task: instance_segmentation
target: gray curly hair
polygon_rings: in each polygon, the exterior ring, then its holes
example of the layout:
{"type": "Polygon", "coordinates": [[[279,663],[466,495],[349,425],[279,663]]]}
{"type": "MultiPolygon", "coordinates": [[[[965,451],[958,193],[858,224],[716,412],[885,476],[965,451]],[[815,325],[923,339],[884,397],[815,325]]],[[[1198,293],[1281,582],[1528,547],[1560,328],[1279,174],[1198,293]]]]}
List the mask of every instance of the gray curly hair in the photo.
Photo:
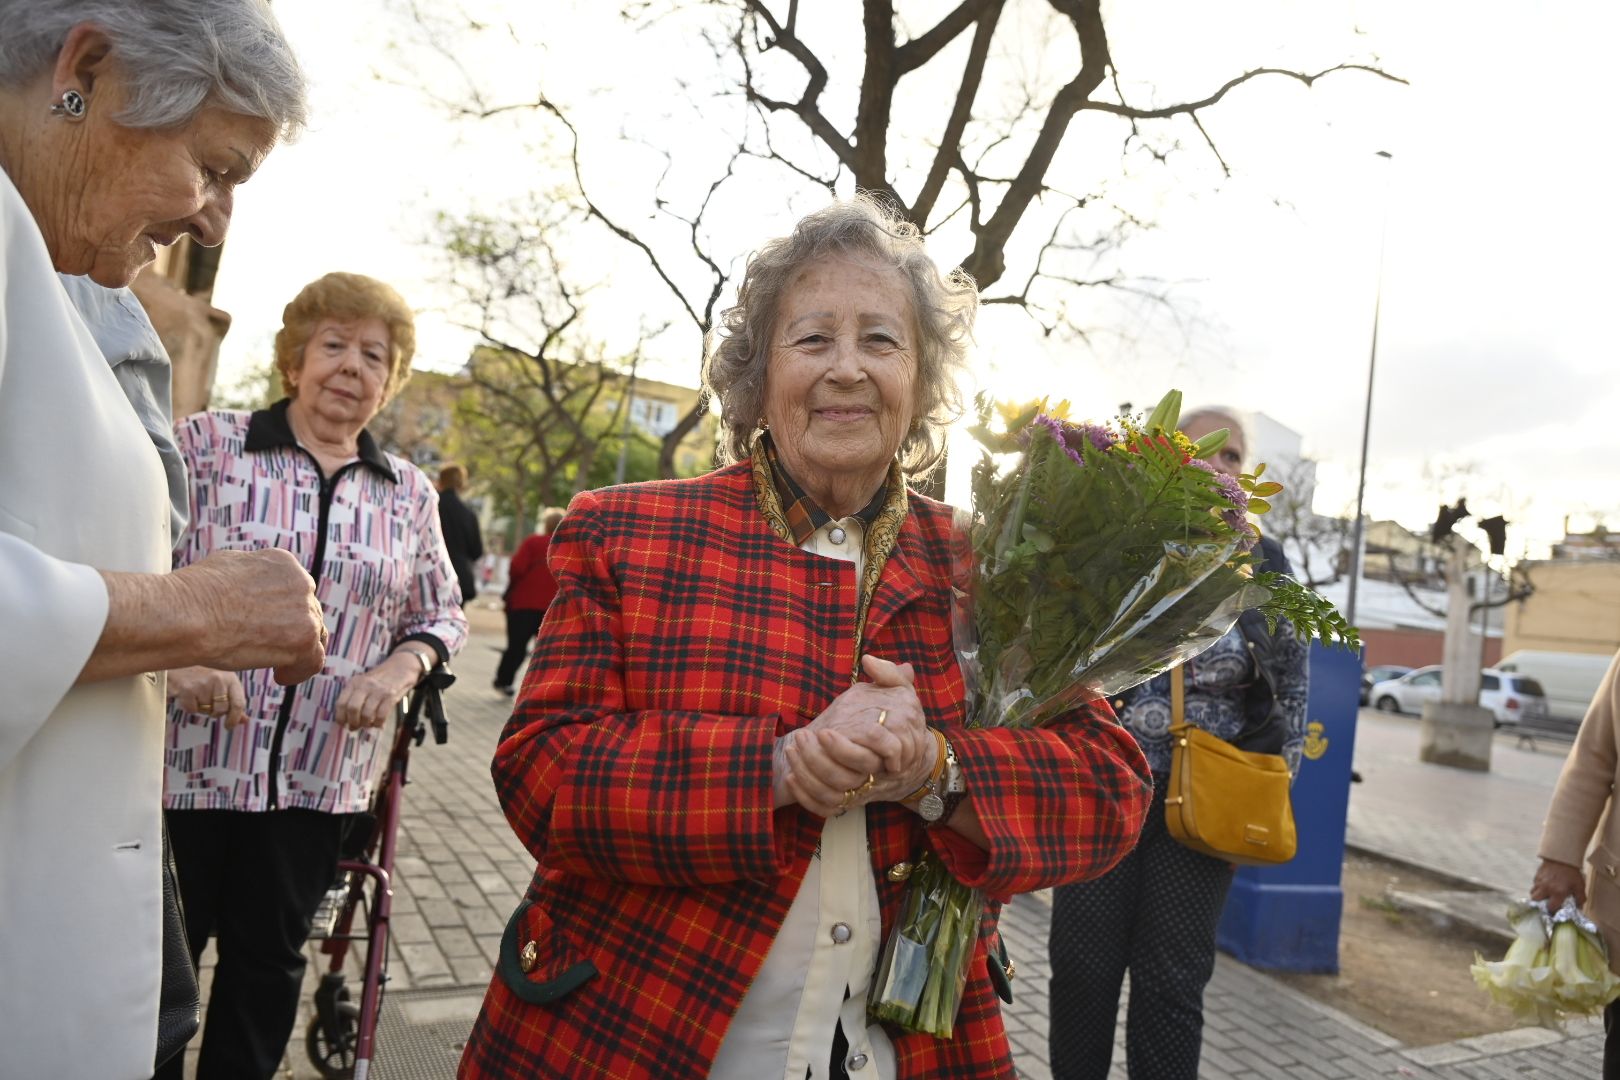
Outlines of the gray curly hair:
{"type": "Polygon", "coordinates": [[[721,460],[736,461],[747,457],[763,416],[764,391],[774,325],[783,295],[803,266],[833,254],[857,255],[899,273],[909,285],[917,327],[916,418],[898,450],[901,469],[910,477],[925,475],[943,457],[945,428],[962,413],[960,381],[980,299],[973,278],[959,268],[944,276],[925,250],[920,230],[873,196],[860,194],[838,201],[802,219],[789,236],[770,240],[749,259],[736,304],[724,312],[704,365],[703,386],[721,405],[721,460]]]}
{"type": "Polygon", "coordinates": [[[89,22],[107,35],[128,82],[130,98],[116,120],[127,127],[152,129],[184,126],[206,105],[274,122],[282,139],[295,137],[308,118],[306,78],[266,0],[0,0],[0,85],[19,85],[50,69],[73,27],[89,22]]]}

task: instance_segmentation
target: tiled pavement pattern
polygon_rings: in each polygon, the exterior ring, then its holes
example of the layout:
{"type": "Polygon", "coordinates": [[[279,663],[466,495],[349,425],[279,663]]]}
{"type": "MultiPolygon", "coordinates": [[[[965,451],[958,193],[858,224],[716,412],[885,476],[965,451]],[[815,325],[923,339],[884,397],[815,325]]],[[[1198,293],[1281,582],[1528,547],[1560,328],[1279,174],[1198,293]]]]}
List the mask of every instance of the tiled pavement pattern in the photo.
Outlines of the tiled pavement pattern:
{"type": "MultiPolygon", "coordinates": [[[[530,875],[530,859],[509,830],[493,796],[487,765],[510,704],[489,689],[499,644],[497,613],[478,612],[474,636],[455,666],[461,681],[447,696],[452,741],[446,746],[425,745],[413,755],[397,869],[391,990],[485,985],[503,924],[530,875]]],[[[1208,993],[1203,1077],[1226,1080],[1334,1080],[1365,1077],[1567,1079],[1597,1075],[1603,1035],[1595,1021],[1572,1026],[1567,1035],[1527,1028],[1454,1044],[1412,1049],[1223,955],[1208,993]]],[[[1507,888],[1526,880],[1537,828],[1561,758],[1554,752],[1525,753],[1498,739],[1492,774],[1470,774],[1416,763],[1416,721],[1364,713],[1355,760],[1367,781],[1353,790],[1351,840],[1364,848],[1507,888]]],[[[1046,1043],[1046,936],[1051,904],[1046,894],[1019,897],[1005,910],[1002,927],[1019,972],[1007,1021],[1020,1073],[1031,1080],[1050,1080],[1046,1043]]],[[[317,1076],[303,1056],[302,1023],[290,1045],[286,1076],[302,1080],[317,1076]]],[[[1125,1078],[1120,1052],[1112,1076],[1125,1078]]]]}

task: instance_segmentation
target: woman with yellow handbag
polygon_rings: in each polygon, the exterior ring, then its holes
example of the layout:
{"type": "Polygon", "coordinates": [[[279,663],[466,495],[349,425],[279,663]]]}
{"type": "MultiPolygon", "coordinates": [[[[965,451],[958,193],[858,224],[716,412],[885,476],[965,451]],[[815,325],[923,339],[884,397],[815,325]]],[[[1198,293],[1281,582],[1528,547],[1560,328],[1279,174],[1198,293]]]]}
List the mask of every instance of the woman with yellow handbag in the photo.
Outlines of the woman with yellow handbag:
{"type": "MultiPolygon", "coordinates": [[[[1179,669],[1127,691],[1113,705],[1121,721],[1140,743],[1154,775],[1155,795],[1138,846],[1108,874],[1092,881],[1057,888],[1050,939],[1050,1059],[1055,1080],[1104,1080],[1110,1072],[1122,979],[1129,970],[1132,990],[1127,1014],[1126,1059],[1131,1080],[1196,1080],[1201,1052],[1203,991],[1213,971],[1216,929],[1232,877],[1233,863],[1187,846],[1171,834],[1166,814],[1176,738],[1170,728],[1182,722],[1253,755],[1281,755],[1290,773],[1296,770],[1304,735],[1308,650],[1285,621],[1270,634],[1258,613],[1250,613],[1227,635],[1179,669]]],[[[1193,440],[1224,426],[1232,435],[1209,464],[1233,477],[1242,472],[1247,441],[1240,420],[1225,410],[1205,409],[1184,417],[1180,428],[1193,440]]],[[[1279,543],[1263,538],[1259,570],[1290,572],[1279,543]]]]}

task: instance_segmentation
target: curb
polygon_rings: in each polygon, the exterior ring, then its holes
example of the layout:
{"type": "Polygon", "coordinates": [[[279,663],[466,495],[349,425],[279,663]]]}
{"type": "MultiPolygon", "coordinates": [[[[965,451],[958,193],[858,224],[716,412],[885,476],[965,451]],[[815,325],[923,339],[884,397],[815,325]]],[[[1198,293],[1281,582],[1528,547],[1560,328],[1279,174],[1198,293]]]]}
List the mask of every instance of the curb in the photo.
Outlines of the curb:
{"type": "Polygon", "coordinates": [[[1346,837],[1345,851],[1376,859],[1436,878],[1458,889],[1507,895],[1499,886],[1453,872],[1431,866],[1398,854],[1358,844],[1346,837]]]}

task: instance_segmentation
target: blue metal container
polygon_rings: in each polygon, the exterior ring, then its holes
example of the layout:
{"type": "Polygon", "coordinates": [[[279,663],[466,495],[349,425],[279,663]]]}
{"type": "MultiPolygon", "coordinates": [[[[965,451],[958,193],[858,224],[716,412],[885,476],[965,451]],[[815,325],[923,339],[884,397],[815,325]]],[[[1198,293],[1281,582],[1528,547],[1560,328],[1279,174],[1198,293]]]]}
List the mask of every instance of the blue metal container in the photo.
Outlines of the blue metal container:
{"type": "Polygon", "coordinates": [[[1259,968],[1314,973],[1337,973],[1339,932],[1343,906],[1341,878],[1362,662],[1357,652],[1312,644],[1306,739],[1299,773],[1291,792],[1298,835],[1298,854],[1290,863],[1271,867],[1241,867],[1236,873],[1217,934],[1218,946],[1243,962],[1259,968]]]}

